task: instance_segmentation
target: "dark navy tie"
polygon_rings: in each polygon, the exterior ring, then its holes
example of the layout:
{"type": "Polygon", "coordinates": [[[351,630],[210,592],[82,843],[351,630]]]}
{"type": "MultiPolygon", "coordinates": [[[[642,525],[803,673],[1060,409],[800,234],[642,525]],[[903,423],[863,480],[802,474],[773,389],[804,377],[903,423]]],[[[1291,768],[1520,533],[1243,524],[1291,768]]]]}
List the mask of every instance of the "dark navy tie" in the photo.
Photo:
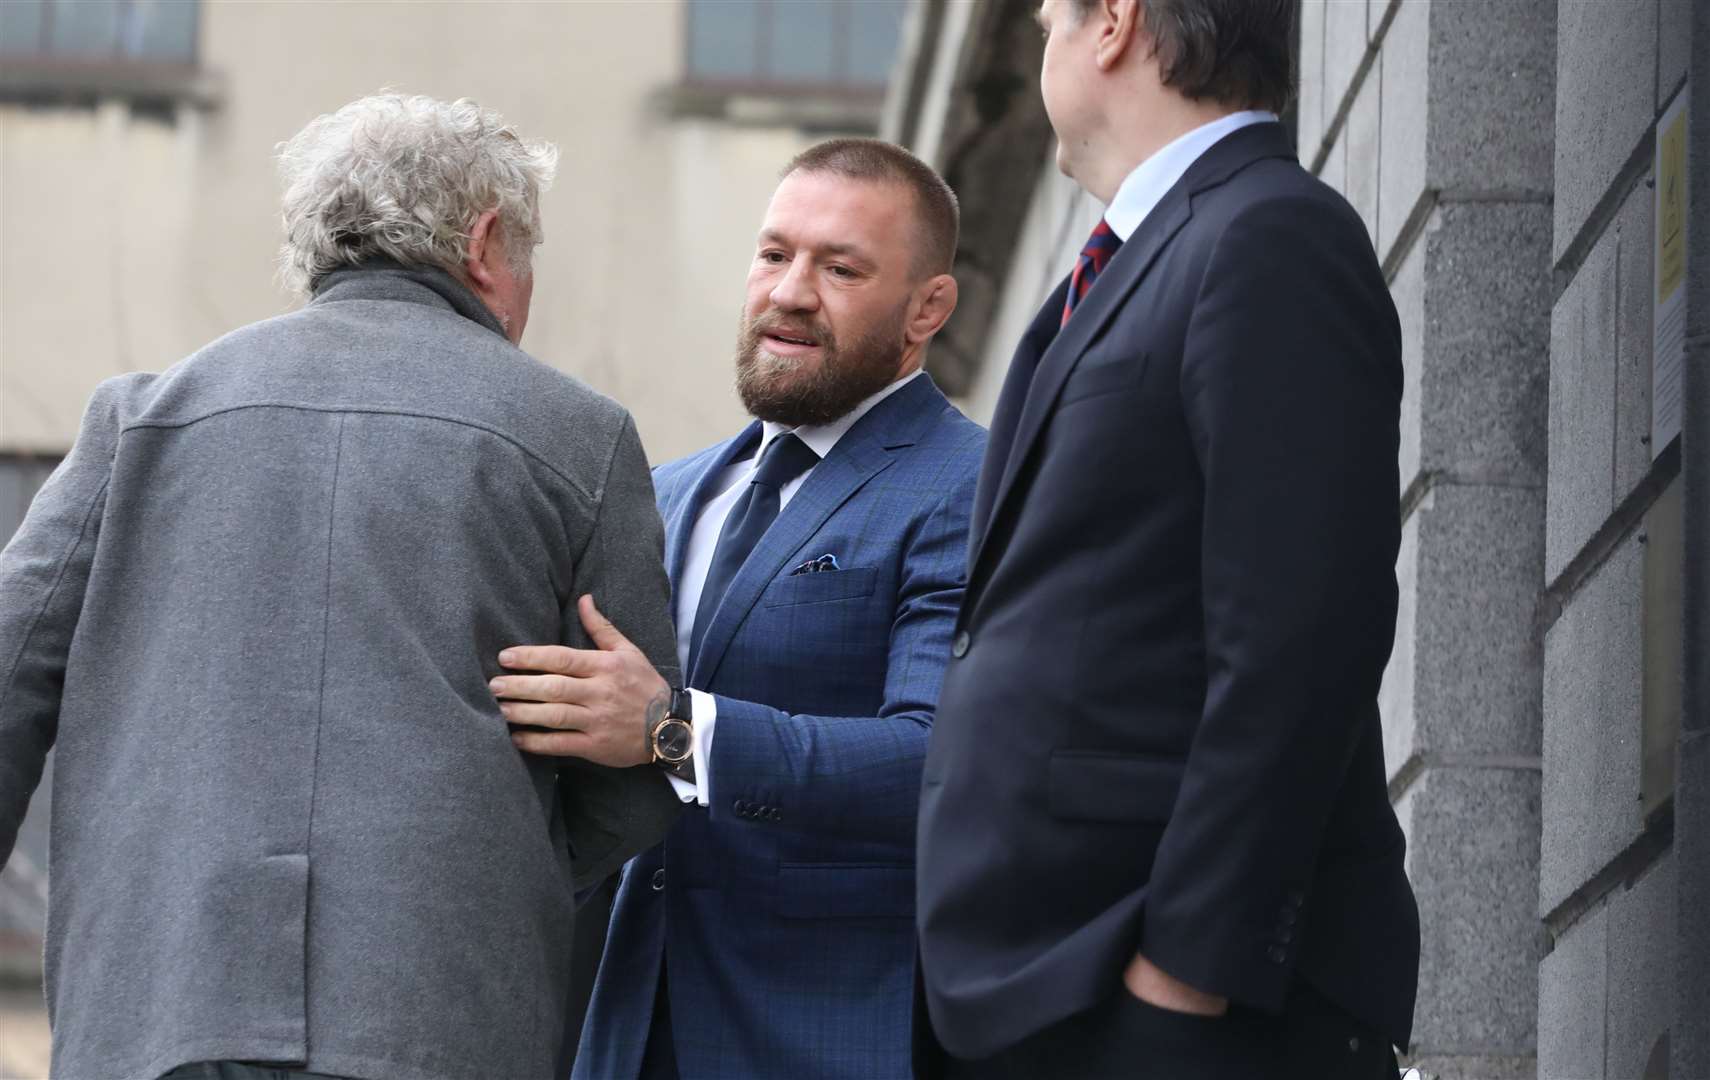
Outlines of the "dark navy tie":
{"type": "Polygon", "coordinates": [[[1101,218],[1082,250],[1072,274],[1060,325],[1066,325],[1071,315],[1123,242],[1113,231],[1105,220],[1101,218]]]}
{"type": "Polygon", "coordinates": [[[811,468],[819,461],[819,456],[792,432],[776,437],[766,448],[746,490],[732,506],[723,526],[700,595],[691,636],[689,655],[691,666],[698,655],[706,629],[736,574],[780,511],[782,487],[811,468]]]}

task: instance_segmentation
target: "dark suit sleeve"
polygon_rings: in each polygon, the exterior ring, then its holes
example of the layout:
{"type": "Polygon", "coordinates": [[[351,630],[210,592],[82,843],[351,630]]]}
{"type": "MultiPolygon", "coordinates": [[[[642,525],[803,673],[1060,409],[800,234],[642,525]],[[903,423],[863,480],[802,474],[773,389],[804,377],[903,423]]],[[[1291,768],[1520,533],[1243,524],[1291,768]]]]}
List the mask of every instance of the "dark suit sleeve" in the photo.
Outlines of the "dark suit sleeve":
{"type": "Polygon", "coordinates": [[[37,494],[22,524],[0,557],[0,866],[8,860],[19,828],[56,735],[67,660],[89,579],[120,426],[118,405],[124,381],[115,379],[98,388],[87,410],[74,447],[37,494]]]}
{"type": "MultiPolygon", "coordinates": [[[[563,642],[577,648],[591,648],[574,603],[579,595],[591,592],[602,613],[640,649],[671,684],[681,685],[669,609],[670,590],[663,563],[663,532],[644,451],[632,421],[626,415],[604,483],[595,527],[576,572],[576,587],[564,614],[563,642]]],[[[569,757],[559,766],[577,890],[582,890],[616,871],[629,858],[661,841],[682,807],[664,772],[650,765],[618,770],[569,757]]]]}
{"type": "Polygon", "coordinates": [[[1359,722],[1369,717],[1392,642],[1396,609],[1395,561],[1399,536],[1397,468],[1401,346],[1394,311],[1361,225],[1335,204],[1304,198],[1256,204],[1230,223],[1210,257],[1185,339],[1180,392],[1204,483],[1202,569],[1207,695],[1177,801],[1156,856],[1145,911],[1142,952],[1167,972],[1196,987],[1264,1008],[1281,1008],[1297,954],[1286,926],[1305,904],[1326,824],[1355,748],[1359,722]]]}
{"type": "Polygon", "coordinates": [[[744,821],[732,809],[738,801],[777,809],[778,824],[844,832],[913,849],[923,762],[963,589],[974,476],[970,472],[922,522],[906,546],[896,614],[892,625],[883,705],[875,717],[797,716],[763,704],[716,695],[718,717],[712,741],[709,810],[714,819],[764,827],[767,823],[744,821]]]}

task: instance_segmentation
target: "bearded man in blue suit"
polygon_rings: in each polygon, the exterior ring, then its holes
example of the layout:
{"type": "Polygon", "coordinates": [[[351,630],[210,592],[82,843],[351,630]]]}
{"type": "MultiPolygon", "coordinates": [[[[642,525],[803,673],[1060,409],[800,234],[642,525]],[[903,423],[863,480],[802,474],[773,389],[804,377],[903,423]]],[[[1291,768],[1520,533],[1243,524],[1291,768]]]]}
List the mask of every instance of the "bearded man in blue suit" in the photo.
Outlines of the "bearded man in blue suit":
{"type": "Polygon", "coordinates": [[[735,437],[655,472],[687,689],[671,688],[586,598],[581,613],[598,650],[534,647],[509,649],[500,661],[516,672],[494,682],[524,750],[580,756],[608,765],[664,768],[689,808],[664,843],[625,868],[573,1075],[594,1080],[802,1077],[867,1079],[908,1076],[914,969],[914,838],[922,764],[963,587],[970,511],[986,434],[956,410],[921,369],[928,344],[955,308],[956,197],[934,171],[898,147],[871,140],[835,140],[806,151],[787,166],[758,236],[738,342],[738,391],[756,421],[735,437]]]}

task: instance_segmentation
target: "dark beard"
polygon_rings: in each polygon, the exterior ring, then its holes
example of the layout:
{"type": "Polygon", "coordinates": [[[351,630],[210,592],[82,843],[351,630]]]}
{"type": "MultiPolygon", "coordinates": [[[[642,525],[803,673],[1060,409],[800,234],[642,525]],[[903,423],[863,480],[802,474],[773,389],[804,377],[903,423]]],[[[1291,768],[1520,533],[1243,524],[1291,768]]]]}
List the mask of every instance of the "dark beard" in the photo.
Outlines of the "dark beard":
{"type": "Polygon", "coordinates": [[[810,329],[821,350],[821,363],[811,371],[804,371],[798,362],[765,353],[761,335],[788,323],[774,313],[750,321],[745,315],[740,326],[736,361],[737,391],[747,411],[755,418],[791,427],[824,425],[842,417],[867,398],[889,385],[897,375],[903,354],[902,309],[895,317],[842,348],[828,329],[815,323],[810,329]]]}

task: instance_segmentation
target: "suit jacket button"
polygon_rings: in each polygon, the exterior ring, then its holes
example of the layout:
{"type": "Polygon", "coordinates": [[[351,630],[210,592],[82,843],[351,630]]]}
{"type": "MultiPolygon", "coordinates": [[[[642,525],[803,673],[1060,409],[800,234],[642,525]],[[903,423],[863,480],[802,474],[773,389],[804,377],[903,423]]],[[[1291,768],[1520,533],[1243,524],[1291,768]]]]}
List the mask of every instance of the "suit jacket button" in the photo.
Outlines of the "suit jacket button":
{"type": "Polygon", "coordinates": [[[965,631],[957,633],[952,646],[952,656],[959,659],[965,656],[969,650],[971,643],[970,634],[965,631]]]}
{"type": "Polygon", "coordinates": [[[663,891],[665,884],[665,872],[662,868],[655,871],[651,883],[654,891],[663,891]]]}
{"type": "Polygon", "coordinates": [[[1286,950],[1280,946],[1273,946],[1268,952],[1268,959],[1274,964],[1280,965],[1284,964],[1287,958],[1286,950]]]}
{"type": "Polygon", "coordinates": [[[767,809],[767,819],[777,823],[781,818],[781,814],[779,808],[773,807],[767,809]]]}
{"type": "Polygon", "coordinates": [[[1285,907],[1279,913],[1279,925],[1285,927],[1291,926],[1295,924],[1298,918],[1298,912],[1292,907],[1285,907]]]}
{"type": "Polygon", "coordinates": [[[1291,943],[1294,937],[1294,931],[1292,927],[1280,927],[1277,933],[1277,940],[1285,945],[1291,943]]]}
{"type": "Polygon", "coordinates": [[[738,799],[733,802],[732,806],[733,812],[739,816],[747,816],[748,808],[748,804],[743,800],[738,799]]]}

